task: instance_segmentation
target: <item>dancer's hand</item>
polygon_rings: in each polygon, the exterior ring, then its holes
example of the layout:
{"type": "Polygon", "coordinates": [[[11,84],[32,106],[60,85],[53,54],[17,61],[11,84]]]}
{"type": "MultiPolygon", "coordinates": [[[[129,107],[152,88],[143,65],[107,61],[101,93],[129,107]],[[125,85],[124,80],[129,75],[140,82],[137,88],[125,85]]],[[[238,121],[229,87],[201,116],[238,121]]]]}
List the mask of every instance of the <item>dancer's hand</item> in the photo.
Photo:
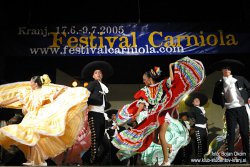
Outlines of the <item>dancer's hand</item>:
{"type": "Polygon", "coordinates": [[[64,86],[56,92],[53,97],[53,99],[56,99],[66,88],[67,90],[67,86],[64,86]]]}
{"type": "Polygon", "coordinates": [[[66,86],[64,86],[58,91],[61,92],[67,89],[69,87],[66,86]]]}
{"type": "Polygon", "coordinates": [[[134,116],[131,117],[131,122],[135,122],[136,121],[136,117],[134,116]]]}
{"type": "Polygon", "coordinates": [[[132,123],[136,122],[136,119],[138,115],[133,115],[131,118],[130,122],[131,120],[131,124],[132,123]]]}
{"type": "Polygon", "coordinates": [[[69,87],[66,86],[64,86],[58,91],[61,92],[69,87]]]}

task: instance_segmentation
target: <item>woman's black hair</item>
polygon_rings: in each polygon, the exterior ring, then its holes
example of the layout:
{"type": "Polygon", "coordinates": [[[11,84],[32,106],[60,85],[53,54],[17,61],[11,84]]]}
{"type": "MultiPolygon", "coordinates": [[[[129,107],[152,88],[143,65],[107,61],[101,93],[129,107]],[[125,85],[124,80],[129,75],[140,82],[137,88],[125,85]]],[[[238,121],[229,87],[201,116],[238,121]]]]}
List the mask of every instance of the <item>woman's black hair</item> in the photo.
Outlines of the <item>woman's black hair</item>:
{"type": "Polygon", "coordinates": [[[41,77],[39,76],[34,76],[30,79],[33,81],[36,83],[38,83],[36,84],[40,87],[42,87],[43,83],[41,80],[41,77]]]}
{"type": "Polygon", "coordinates": [[[156,73],[152,68],[151,70],[144,73],[148,78],[152,78],[154,82],[159,82],[161,79],[161,73],[156,73]]]}

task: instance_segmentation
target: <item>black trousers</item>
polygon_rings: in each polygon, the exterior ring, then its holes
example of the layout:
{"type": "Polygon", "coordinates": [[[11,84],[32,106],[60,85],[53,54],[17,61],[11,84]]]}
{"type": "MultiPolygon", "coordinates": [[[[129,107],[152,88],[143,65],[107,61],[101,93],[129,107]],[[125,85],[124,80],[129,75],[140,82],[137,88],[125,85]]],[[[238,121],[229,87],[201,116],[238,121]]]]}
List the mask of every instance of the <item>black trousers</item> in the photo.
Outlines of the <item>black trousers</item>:
{"type": "Polygon", "coordinates": [[[241,106],[243,107],[231,108],[233,109],[227,109],[225,114],[226,114],[227,133],[227,137],[228,151],[230,154],[230,155],[234,155],[234,146],[235,134],[235,130],[238,123],[239,127],[239,131],[242,139],[242,144],[244,153],[246,153],[246,158],[249,159],[249,118],[245,106],[241,106]]]}
{"type": "Polygon", "coordinates": [[[91,150],[90,160],[91,164],[96,164],[99,160],[97,159],[98,149],[102,141],[103,141],[105,129],[105,120],[104,115],[105,114],[91,111],[89,111],[88,115],[88,119],[89,125],[91,132],[91,145],[90,152],[91,150]]]}
{"type": "Polygon", "coordinates": [[[208,143],[207,145],[208,140],[208,136],[207,129],[205,128],[195,127],[195,143],[194,141],[195,147],[195,154],[196,158],[203,158],[204,154],[207,153],[208,149],[208,143]]]}

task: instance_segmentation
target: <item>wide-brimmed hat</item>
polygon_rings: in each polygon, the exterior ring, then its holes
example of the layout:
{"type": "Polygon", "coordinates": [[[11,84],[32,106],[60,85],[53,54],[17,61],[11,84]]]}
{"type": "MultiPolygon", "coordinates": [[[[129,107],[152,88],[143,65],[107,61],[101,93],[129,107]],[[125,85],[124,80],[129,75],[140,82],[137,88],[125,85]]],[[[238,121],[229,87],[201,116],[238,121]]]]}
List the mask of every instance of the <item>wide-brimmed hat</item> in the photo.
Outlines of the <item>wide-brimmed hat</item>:
{"type": "Polygon", "coordinates": [[[103,74],[103,78],[106,79],[112,76],[113,74],[113,69],[112,67],[108,62],[104,61],[95,61],[91,62],[84,66],[81,72],[81,75],[82,79],[90,80],[94,79],[92,77],[95,70],[101,70],[103,74]]]}
{"type": "Polygon", "coordinates": [[[202,106],[206,104],[208,100],[208,98],[204,93],[198,92],[192,92],[185,101],[185,104],[189,106],[193,106],[193,104],[192,104],[194,99],[197,98],[200,100],[200,106],[202,106]]]}
{"type": "Polygon", "coordinates": [[[245,67],[245,66],[241,61],[233,59],[225,59],[218,61],[211,65],[211,67],[213,70],[220,71],[225,68],[229,68],[231,71],[235,72],[243,70],[245,67]]]}
{"type": "Polygon", "coordinates": [[[109,109],[111,110],[107,110],[106,112],[109,118],[111,119],[112,115],[113,114],[117,114],[118,110],[114,109],[109,109]]]}

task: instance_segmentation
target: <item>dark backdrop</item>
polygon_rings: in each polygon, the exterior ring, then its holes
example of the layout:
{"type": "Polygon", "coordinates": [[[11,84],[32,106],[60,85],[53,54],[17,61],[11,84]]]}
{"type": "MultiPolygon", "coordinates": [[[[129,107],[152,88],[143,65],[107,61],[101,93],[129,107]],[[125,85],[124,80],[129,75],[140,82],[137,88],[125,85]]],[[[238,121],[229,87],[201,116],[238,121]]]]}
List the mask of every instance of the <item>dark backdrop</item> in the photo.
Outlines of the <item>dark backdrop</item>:
{"type": "MultiPolygon", "coordinates": [[[[202,23],[219,23],[217,24],[230,23],[235,24],[240,26],[233,27],[236,31],[249,31],[250,15],[250,9],[247,0],[228,1],[222,2],[217,0],[201,1],[177,1],[155,0],[151,1],[143,0],[77,0],[72,0],[67,2],[56,0],[31,0],[21,1],[3,0],[1,5],[2,21],[1,42],[0,75],[1,79],[11,82],[22,80],[27,80],[34,75],[40,75],[44,73],[48,73],[54,81],[57,68],[73,76],[80,77],[82,67],[89,62],[95,60],[105,60],[111,63],[114,68],[115,73],[109,82],[114,83],[142,83],[142,73],[156,65],[161,67],[166,75],[168,72],[168,64],[182,57],[177,55],[163,56],[159,56],[113,57],[41,57],[31,57],[27,56],[11,55],[11,50],[8,49],[8,36],[7,31],[21,25],[64,24],[105,23],[149,23],[153,22],[168,23],[198,23],[202,26],[202,23]]],[[[207,75],[213,71],[208,67],[214,62],[220,59],[227,58],[234,58],[243,61],[247,66],[250,62],[250,57],[246,54],[228,54],[224,55],[186,55],[202,61],[206,68],[207,75]]],[[[243,74],[249,79],[248,66],[243,74]]],[[[226,31],[232,27],[227,27],[226,31]]],[[[210,27],[204,27],[209,29],[210,27]]]]}

